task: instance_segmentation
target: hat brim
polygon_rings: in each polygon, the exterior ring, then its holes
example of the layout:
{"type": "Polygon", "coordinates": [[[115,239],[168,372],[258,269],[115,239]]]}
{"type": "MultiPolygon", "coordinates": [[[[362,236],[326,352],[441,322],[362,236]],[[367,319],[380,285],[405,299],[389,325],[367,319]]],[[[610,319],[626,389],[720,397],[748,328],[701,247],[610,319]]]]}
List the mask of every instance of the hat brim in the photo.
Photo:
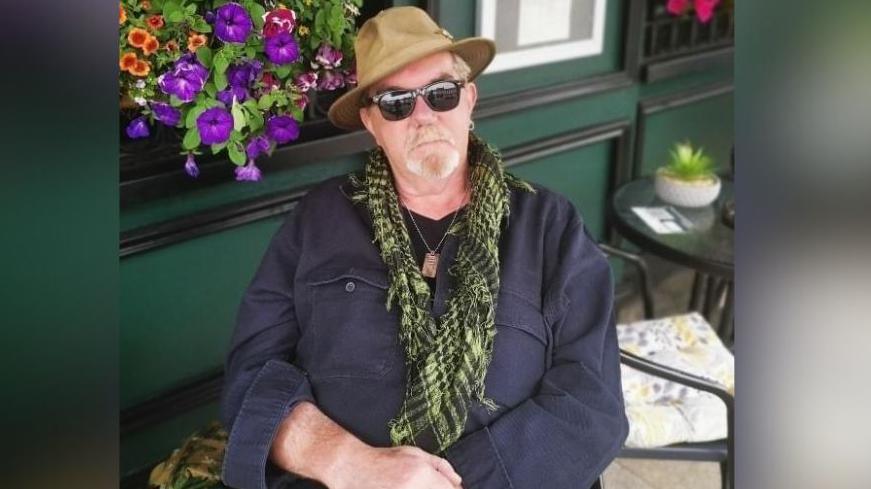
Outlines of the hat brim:
{"type": "Polygon", "coordinates": [[[340,97],[332,104],[328,112],[328,118],[335,126],[348,130],[355,130],[364,127],[359,115],[360,101],[370,88],[386,77],[400,70],[411,63],[430,55],[442,52],[452,52],[464,59],[471,69],[468,82],[474,80],[490,63],[494,58],[496,49],[495,44],[492,40],[480,37],[472,37],[448,44],[441,44],[432,48],[411,48],[392,57],[393,62],[370,80],[357,86],[340,97]]]}

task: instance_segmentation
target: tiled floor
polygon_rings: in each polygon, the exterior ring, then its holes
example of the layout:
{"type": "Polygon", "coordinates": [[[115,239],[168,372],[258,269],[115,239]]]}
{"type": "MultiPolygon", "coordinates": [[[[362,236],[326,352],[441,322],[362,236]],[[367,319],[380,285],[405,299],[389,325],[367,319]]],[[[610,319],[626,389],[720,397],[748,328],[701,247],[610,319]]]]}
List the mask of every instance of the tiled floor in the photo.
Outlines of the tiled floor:
{"type": "Polygon", "coordinates": [[[655,460],[626,459],[616,459],[606,470],[604,476],[604,489],[721,489],[719,464],[714,462],[665,461],[655,460]]]}
{"type": "MultiPolygon", "coordinates": [[[[604,473],[604,489],[721,489],[719,464],[714,462],[665,461],[657,460],[626,459],[616,459],[604,473]]],[[[663,316],[685,312],[688,304],[693,275],[692,271],[675,267],[663,261],[649,256],[645,256],[651,271],[651,281],[654,286],[653,293],[657,316],[663,316]]],[[[617,289],[618,322],[628,322],[642,319],[641,302],[636,295],[623,285],[617,289]]]]}

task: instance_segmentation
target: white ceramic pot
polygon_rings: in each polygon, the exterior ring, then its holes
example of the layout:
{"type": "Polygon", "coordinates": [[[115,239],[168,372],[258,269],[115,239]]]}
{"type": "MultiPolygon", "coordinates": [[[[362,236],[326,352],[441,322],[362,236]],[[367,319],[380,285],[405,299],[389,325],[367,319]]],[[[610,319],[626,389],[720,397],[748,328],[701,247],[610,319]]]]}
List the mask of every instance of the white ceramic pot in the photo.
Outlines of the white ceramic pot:
{"type": "Polygon", "coordinates": [[[690,181],[680,180],[657,171],[654,182],[656,195],[662,200],[670,204],[682,207],[703,207],[712,203],[717,197],[721,189],[721,182],[718,176],[714,176],[712,180],[694,181],[690,181]]]}

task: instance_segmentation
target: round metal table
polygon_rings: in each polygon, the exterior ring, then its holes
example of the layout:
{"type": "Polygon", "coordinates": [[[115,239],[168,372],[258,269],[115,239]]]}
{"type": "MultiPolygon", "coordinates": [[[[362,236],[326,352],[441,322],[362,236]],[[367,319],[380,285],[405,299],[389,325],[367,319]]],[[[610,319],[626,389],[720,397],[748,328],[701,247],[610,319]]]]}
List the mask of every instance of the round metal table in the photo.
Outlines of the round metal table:
{"type": "MultiPolygon", "coordinates": [[[[734,229],[723,220],[723,207],[725,203],[733,200],[733,186],[730,180],[722,178],[722,189],[716,201],[708,206],[700,208],[690,208],[671,206],[686,219],[687,232],[668,234],[657,234],[633,211],[632,207],[661,207],[670,205],[656,197],[652,177],[646,177],[625,183],[614,192],[609,209],[611,221],[618,232],[641,249],[677,264],[691,268],[698,272],[693,287],[690,309],[701,310],[708,317],[714,301],[719,295],[716,291],[726,287],[726,301],[720,323],[720,329],[731,328],[733,303],[734,246],[734,229]],[[706,289],[704,307],[700,309],[703,284],[706,289]]],[[[732,331],[721,331],[721,336],[730,338],[732,331]]]]}

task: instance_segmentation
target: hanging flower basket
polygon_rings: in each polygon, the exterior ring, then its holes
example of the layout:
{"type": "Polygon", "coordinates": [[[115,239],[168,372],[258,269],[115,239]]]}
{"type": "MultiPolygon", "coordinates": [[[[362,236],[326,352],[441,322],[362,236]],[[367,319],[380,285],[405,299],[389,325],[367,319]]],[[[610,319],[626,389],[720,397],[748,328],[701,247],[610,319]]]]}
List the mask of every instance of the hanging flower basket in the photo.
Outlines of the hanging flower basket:
{"type": "Polygon", "coordinates": [[[195,179],[200,172],[194,157],[207,150],[214,154],[225,153],[236,166],[236,179],[240,181],[260,181],[261,173],[255,162],[258,157],[271,154],[276,146],[296,140],[313,92],[331,92],[356,84],[353,54],[355,23],[363,0],[289,0],[284,2],[244,0],[126,0],[120,3],[119,69],[120,107],[127,114],[122,137],[129,139],[152,138],[157,126],[166,126],[179,134],[185,171],[195,179]]]}

